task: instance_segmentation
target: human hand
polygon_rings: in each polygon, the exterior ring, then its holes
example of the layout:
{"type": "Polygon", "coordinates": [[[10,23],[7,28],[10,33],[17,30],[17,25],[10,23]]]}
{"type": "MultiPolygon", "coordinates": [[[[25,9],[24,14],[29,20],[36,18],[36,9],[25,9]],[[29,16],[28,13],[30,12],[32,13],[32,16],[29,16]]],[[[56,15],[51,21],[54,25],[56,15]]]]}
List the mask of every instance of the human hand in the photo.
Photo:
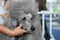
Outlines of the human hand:
{"type": "Polygon", "coordinates": [[[15,28],[13,32],[14,32],[15,35],[23,35],[24,33],[28,33],[26,30],[22,29],[21,30],[22,24],[21,24],[16,28],[15,28]]]}

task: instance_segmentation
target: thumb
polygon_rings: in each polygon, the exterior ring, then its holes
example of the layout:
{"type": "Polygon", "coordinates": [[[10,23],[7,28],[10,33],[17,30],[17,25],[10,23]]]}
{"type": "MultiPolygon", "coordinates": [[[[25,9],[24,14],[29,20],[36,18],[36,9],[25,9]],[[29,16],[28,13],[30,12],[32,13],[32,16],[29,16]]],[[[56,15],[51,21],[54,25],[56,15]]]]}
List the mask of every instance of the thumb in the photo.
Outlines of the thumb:
{"type": "Polygon", "coordinates": [[[22,25],[22,24],[20,24],[19,26],[21,29],[22,25]]]}
{"type": "Polygon", "coordinates": [[[22,24],[21,24],[18,26],[19,30],[22,26],[22,24]]]}

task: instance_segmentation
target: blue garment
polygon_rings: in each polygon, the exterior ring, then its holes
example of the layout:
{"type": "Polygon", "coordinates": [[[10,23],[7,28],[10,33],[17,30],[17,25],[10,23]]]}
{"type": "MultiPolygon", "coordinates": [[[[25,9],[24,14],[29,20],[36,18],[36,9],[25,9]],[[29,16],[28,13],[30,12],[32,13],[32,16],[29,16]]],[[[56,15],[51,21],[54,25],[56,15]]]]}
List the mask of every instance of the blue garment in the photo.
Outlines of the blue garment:
{"type": "Polygon", "coordinates": [[[2,7],[0,5],[0,15],[4,14],[5,12],[6,14],[6,10],[2,7]]]}

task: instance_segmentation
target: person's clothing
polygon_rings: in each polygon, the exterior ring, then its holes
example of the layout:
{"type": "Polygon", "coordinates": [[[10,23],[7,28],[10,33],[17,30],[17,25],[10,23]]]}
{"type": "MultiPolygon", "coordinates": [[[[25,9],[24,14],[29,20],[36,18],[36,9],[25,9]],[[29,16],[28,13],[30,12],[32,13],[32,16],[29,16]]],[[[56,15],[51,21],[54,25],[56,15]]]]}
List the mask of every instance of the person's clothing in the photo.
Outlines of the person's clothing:
{"type": "Polygon", "coordinates": [[[1,8],[4,4],[4,0],[0,1],[0,6],[1,8]]]}
{"type": "Polygon", "coordinates": [[[1,15],[5,13],[6,13],[5,9],[3,8],[4,2],[3,0],[1,1],[0,2],[0,24],[3,24],[4,20],[1,15]]]}
{"type": "Polygon", "coordinates": [[[0,1],[0,24],[3,24],[4,22],[4,20],[1,15],[5,14],[6,12],[7,14],[7,10],[3,8],[4,2],[4,0],[0,1]]]}
{"type": "Polygon", "coordinates": [[[7,12],[5,10],[4,8],[0,6],[0,24],[3,24],[4,20],[1,15],[2,15],[7,12]]]}
{"type": "Polygon", "coordinates": [[[5,12],[6,14],[6,10],[2,7],[0,5],[0,15],[4,14],[5,12]]]}
{"type": "Polygon", "coordinates": [[[3,24],[4,23],[4,19],[0,16],[0,24],[3,24]]]}

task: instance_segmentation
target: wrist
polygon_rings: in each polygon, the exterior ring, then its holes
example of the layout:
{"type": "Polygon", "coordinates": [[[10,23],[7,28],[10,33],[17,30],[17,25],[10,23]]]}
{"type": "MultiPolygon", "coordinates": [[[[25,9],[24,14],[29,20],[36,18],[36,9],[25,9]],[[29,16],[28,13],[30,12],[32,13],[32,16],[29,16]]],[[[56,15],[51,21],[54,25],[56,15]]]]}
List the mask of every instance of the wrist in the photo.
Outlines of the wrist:
{"type": "Polygon", "coordinates": [[[16,36],[16,35],[14,30],[11,30],[8,35],[9,36],[16,36]]]}
{"type": "Polygon", "coordinates": [[[15,31],[16,30],[12,30],[11,32],[12,36],[16,36],[17,35],[15,31]]]}

